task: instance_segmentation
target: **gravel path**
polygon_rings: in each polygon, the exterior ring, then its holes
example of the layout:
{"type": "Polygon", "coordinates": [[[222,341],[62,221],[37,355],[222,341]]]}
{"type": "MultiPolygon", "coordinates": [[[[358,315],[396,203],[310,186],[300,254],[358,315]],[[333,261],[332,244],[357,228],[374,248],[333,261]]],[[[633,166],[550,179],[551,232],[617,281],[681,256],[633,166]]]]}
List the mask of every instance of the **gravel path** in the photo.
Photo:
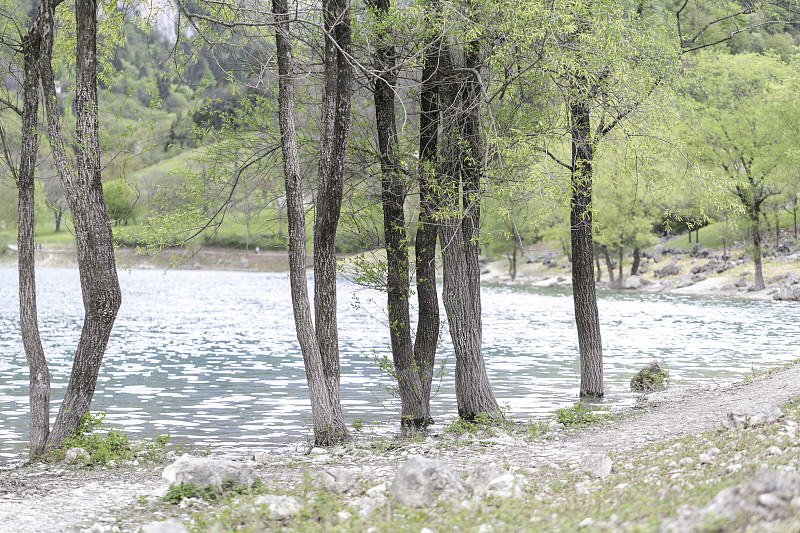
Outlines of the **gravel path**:
{"type": "MultiPolygon", "coordinates": [[[[417,442],[401,443],[376,451],[358,444],[324,452],[288,457],[275,457],[259,469],[261,478],[271,484],[288,487],[298,482],[305,470],[331,464],[352,468],[361,479],[374,483],[391,480],[398,465],[409,455],[417,453],[439,457],[458,469],[466,470],[475,464],[476,459],[510,465],[515,471],[560,463],[576,466],[586,454],[604,451],[616,456],[652,443],[670,440],[706,431],[720,425],[727,414],[741,407],[757,404],[780,405],[800,396],[800,365],[796,365],[762,376],[748,383],[704,388],[678,389],[650,395],[642,403],[643,410],[608,425],[571,435],[562,432],[553,438],[530,443],[502,432],[490,442],[467,437],[455,442],[452,437],[436,435],[417,442]]],[[[0,533],[45,533],[77,530],[97,522],[108,527],[120,523],[123,530],[135,530],[137,508],[147,509],[139,503],[139,496],[157,490],[161,467],[132,467],[120,470],[79,470],[48,465],[34,465],[0,473],[0,533]],[[118,521],[121,515],[127,515],[126,520],[118,521]]],[[[139,523],[154,518],[141,515],[139,523]]]]}

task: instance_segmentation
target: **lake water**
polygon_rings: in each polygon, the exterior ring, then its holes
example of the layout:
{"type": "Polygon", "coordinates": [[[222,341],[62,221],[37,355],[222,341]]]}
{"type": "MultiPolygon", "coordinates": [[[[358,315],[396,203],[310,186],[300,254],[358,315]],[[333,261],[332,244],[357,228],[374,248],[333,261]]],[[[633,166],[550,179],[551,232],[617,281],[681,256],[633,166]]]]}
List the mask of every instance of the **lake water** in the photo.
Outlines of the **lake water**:
{"type": "MultiPolygon", "coordinates": [[[[119,273],[124,298],[99,378],[92,411],[106,411],[107,419],[138,439],[163,434],[220,452],[301,448],[310,434],[310,409],[301,354],[296,341],[287,274],[234,272],[141,270],[119,273]]],[[[609,292],[598,294],[605,359],[606,404],[629,404],[635,397],[628,391],[630,376],[655,356],[666,365],[673,385],[739,380],[752,371],[773,367],[800,357],[800,323],[797,303],[742,301],[609,292]]],[[[483,287],[484,351],[490,379],[500,404],[508,404],[515,419],[539,418],[576,402],[579,382],[576,335],[569,292],[561,290],[492,286],[483,287]]],[[[390,355],[383,294],[359,288],[343,279],[339,281],[339,304],[343,410],[346,419],[386,425],[398,419],[398,406],[384,390],[388,383],[372,359],[390,355]]],[[[27,369],[19,332],[16,269],[4,268],[0,270],[0,464],[16,460],[26,451],[28,418],[27,369]]],[[[41,334],[50,365],[55,401],[63,395],[83,318],[77,269],[41,269],[38,273],[39,310],[41,334]]],[[[441,362],[446,360],[438,394],[432,402],[433,415],[441,424],[456,415],[452,347],[445,328],[439,352],[441,362]]]]}

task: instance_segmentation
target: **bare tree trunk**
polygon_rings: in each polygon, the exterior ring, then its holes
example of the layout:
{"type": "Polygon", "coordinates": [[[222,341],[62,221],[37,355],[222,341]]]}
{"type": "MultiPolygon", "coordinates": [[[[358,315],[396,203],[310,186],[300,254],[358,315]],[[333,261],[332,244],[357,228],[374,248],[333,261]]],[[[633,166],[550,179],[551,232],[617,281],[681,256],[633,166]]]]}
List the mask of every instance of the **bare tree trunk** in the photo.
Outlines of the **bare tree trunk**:
{"type": "Polygon", "coordinates": [[[591,203],[592,199],[592,178],[593,148],[591,134],[590,109],[587,103],[574,101],[569,103],[569,109],[572,145],[572,162],[571,185],[572,192],[570,217],[572,253],[572,282],[576,324],[578,332],[581,374],[580,395],[584,397],[603,397],[603,371],[602,348],[595,288],[592,256],[593,246],[593,231],[591,203]]]}
{"type": "Polygon", "coordinates": [[[122,299],[116,271],[112,233],[103,198],[98,135],[99,130],[97,89],[96,20],[96,0],[76,1],[76,119],[76,180],[69,165],[64,146],[52,67],[52,55],[54,31],[54,0],[43,0],[42,51],[40,67],[42,84],[47,111],[48,129],[55,164],[74,218],[77,254],[85,314],[85,320],[76,352],[68,387],[48,443],[49,447],[58,447],[63,438],[73,433],[80,419],[90,408],[102,359],[122,299]]]}
{"type": "Polygon", "coordinates": [[[633,261],[631,269],[631,276],[635,276],[638,275],[640,265],[641,257],[640,247],[634,247],[633,252],[633,261]]]}
{"type": "MultiPolygon", "coordinates": [[[[444,271],[443,296],[456,358],[455,384],[459,417],[470,421],[481,413],[499,417],[500,410],[490,386],[482,353],[482,337],[479,254],[480,187],[483,159],[483,149],[479,131],[480,89],[474,75],[470,74],[465,80],[452,79],[449,89],[457,94],[450,99],[455,122],[451,129],[451,138],[448,146],[447,169],[443,174],[444,204],[447,217],[440,231],[444,271]]],[[[479,69],[479,51],[477,42],[471,42],[466,52],[466,68],[472,70],[479,69]]]]}
{"type": "Polygon", "coordinates": [[[297,335],[303,356],[310,396],[314,432],[316,445],[329,445],[348,437],[338,398],[332,399],[327,384],[326,373],[312,318],[306,276],[306,247],[305,214],[303,206],[302,180],[300,175],[295,115],[293,60],[292,45],[289,28],[288,0],[273,0],[273,9],[277,21],[276,30],[276,42],[279,78],[279,125],[281,133],[289,243],[290,280],[293,310],[297,335]]]}
{"type": "MultiPolygon", "coordinates": [[[[420,95],[420,122],[419,171],[420,207],[419,222],[415,238],[415,264],[418,312],[418,322],[414,345],[414,359],[417,364],[422,387],[422,396],[429,405],[430,400],[435,359],[440,329],[440,315],[436,279],[436,244],[438,233],[436,217],[439,201],[437,178],[440,111],[439,106],[440,75],[439,68],[442,51],[442,41],[436,37],[429,42],[423,65],[420,95]]],[[[426,14],[429,20],[438,18],[439,2],[426,8],[434,11],[426,14]]]]}
{"type": "Polygon", "coordinates": [[[760,218],[760,211],[757,207],[754,211],[751,221],[752,225],[753,251],[755,274],[754,287],[757,292],[766,288],[763,277],[761,245],[761,236],[759,224],[760,218]]]}
{"type": "MultiPolygon", "coordinates": [[[[423,388],[414,355],[411,334],[409,303],[409,282],[408,241],[404,208],[406,189],[400,170],[400,165],[396,155],[397,139],[395,112],[395,83],[397,75],[396,54],[395,46],[384,43],[388,36],[382,30],[376,37],[379,44],[375,54],[375,64],[378,75],[374,80],[373,88],[379,153],[382,175],[382,202],[384,218],[384,230],[387,258],[387,302],[393,360],[401,402],[401,426],[424,427],[432,421],[429,410],[429,398],[423,397],[423,388]]],[[[379,19],[383,19],[389,12],[390,0],[368,0],[368,5],[377,10],[379,19]]]]}
{"type": "Polygon", "coordinates": [[[603,246],[602,248],[604,257],[609,275],[609,287],[615,287],[615,279],[613,267],[609,251],[607,247],[603,246]]]}
{"type": "Polygon", "coordinates": [[[600,282],[602,277],[601,270],[601,266],[599,258],[599,254],[594,254],[594,258],[596,271],[596,282],[600,282]]]}
{"type": "MultiPolygon", "coordinates": [[[[333,405],[340,406],[340,379],[337,316],[335,239],[341,210],[343,190],[344,162],[350,125],[352,69],[345,54],[349,53],[351,37],[349,4],[347,0],[323,0],[322,6],[325,29],[324,78],[324,91],[320,123],[321,136],[318,186],[314,232],[315,327],[323,363],[328,391],[333,405]]],[[[330,443],[343,441],[349,438],[346,427],[331,428],[330,443]]]]}
{"type": "Polygon", "coordinates": [[[617,282],[615,286],[617,288],[621,288],[623,283],[623,265],[624,251],[624,247],[621,246],[619,250],[619,254],[618,275],[617,282]]]}
{"type": "Polygon", "coordinates": [[[40,28],[41,20],[38,15],[22,42],[24,65],[23,98],[20,165],[17,179],[18,191],[18,259],[20,314],[20,329],[29,370],[30,442],[30,453],[33,458],[45,451],[50,429],[50,375],[39,332],[36,292],[34,231],[35,225],[35,204],[34,200],[35,182],[35,162],[38,151],[38,137],[37,130],[39,97],[38,93],[39,79],[38,67],[41,41],[40,28]]]}

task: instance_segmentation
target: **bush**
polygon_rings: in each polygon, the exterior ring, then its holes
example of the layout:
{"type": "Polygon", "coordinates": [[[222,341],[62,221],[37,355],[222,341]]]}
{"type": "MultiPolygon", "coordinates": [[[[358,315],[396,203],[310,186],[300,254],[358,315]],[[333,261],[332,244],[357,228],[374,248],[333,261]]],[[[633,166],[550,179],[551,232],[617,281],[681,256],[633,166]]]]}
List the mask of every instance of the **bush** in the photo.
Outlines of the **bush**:
{"type": "Polygon", "coordinates": [[[128,461],[138,458],[150,460],[157,460],[163,457],[163,451],[169,439],[169,435],[158,436],[154,441],[146,441],[137,443],[129,439],[125,433],[105,423],[105,414],[101,412],[96,414],[88,412],[82,416],[74,433],[63,440],[60,448],[51,452],[48,458],[54,461],[62,461],[68,449],[75,448],[82,448],[88,455],[91,464],[109,465],[111,462],[128,461]]]}

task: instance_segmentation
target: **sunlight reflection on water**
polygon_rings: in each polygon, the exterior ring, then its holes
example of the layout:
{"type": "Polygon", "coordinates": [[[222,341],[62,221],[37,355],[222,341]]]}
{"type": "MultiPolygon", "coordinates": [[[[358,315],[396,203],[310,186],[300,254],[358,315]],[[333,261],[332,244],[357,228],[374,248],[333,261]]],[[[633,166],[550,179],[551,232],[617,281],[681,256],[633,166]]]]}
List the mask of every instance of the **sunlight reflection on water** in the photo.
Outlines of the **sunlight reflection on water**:
{"type": "MultiPolygon", "coordinates": [[[[107,412],[107,419],[138,438],[164,434],[218,450],[298,448],[309,434],[310,411],[302,360],[296,341],[287,274],[238,272],[139,270],[119,273],[124,297],[98,383],[92,410],[107,412]]],[[[627,391],[631,375],[655,356],[665,364],[675,385],[741,379],[748,371],[779,365],[800,356],[800,332],[795,304],[775,302],[715,301],[698,298],[608,292],[598,295],[604,347],[607,405],[629,404],[635,397],[627,391]]],[[[500,404],[508,404],[515,418],[538,418],[575,402],[578,389],[577,337],[573,322],[571,296],[564,290],[490,286],[483,288],[484,351],[490,380],[500,404]]],[[[348,420],[363,419],[366,424],[392,422],[398,418],[397,404],[385,393],[386,378],[377,369],[372,358],[390,356],[388,332],[382,307],[386,296],[340,279],[339,303],[343,409],[348,420]],[[354,308],[354,295],[361,304],[354,308]]],[[[0,269],[0,413],[0,463],[23,454],[27,437],[27,369],[19,335],[16,269],[0,269]]],[[[63,394],[83,318],[77,269],[42,269],[38,271],[40,328],[50,365],[55,400],[63,394]]],[[[456,414],[452,347],[445,333],[439,352],[441,361],[448,360],[433,407],[434,417],[441,421],[456,414]]]]}

